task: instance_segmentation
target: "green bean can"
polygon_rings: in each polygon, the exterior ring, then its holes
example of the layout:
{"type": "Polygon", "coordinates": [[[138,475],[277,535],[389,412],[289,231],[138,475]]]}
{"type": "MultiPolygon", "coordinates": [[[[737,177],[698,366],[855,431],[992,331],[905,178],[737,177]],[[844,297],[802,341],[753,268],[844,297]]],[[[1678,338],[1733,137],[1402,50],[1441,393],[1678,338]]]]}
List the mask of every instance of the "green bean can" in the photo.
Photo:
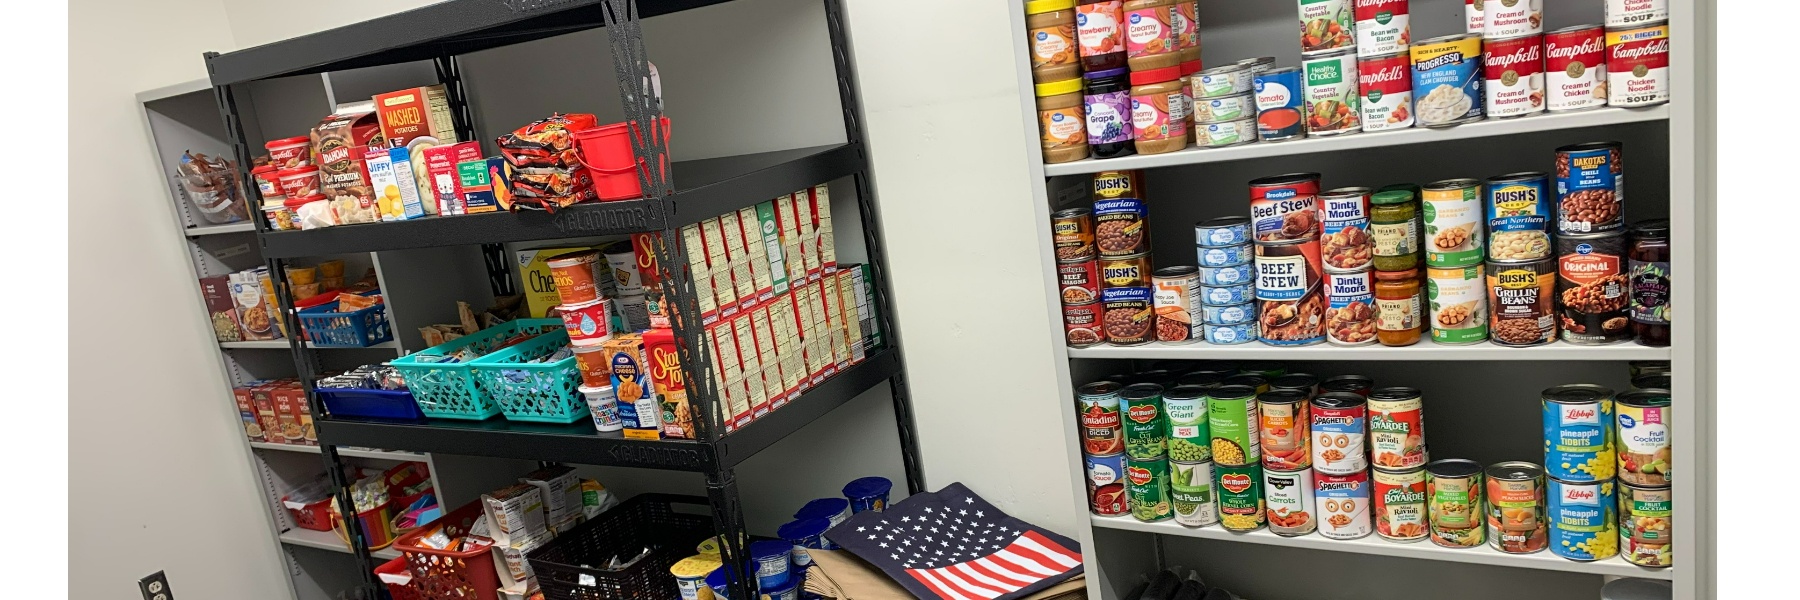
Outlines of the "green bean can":
{"type": "Polygon", "coordinates": [[[1261,458],[1259,413],[1255,397],[1257,392],[1252,388],[1246,386],[1228,385],[1211,391],[1207,400],[1208,423],[1210,428],[1210,443],[1214,462],[1222,466],[1229,465],[1234,466],[1259,464],[1261,458]]]}
{"type": "Polygon", "coordinates": [[[1225,529],[1236,531],[1251,531],[1262,528],[1266,522],[1265,506],[1262,483],[1263,473],[1261,464],[1252,464],[1237,466],[1215,465],[1214,469],[1217,479],[1216,489],[1219,505],[1220,519],[1225,529]]]}
{"type": "Polygon", "coordinates": [[[1181,385],[1169,390],[1164,394],[1163,405],[1169,428],[1166,444],[1169,460],[1179,463],[1191,463],[1211,460],[1210,430],[1207,397],[1208,389],[1199,386],[1181,385]]]}
{"type": "Polygon", "coordinates": [[[1128,459],[1126,470],[1127,492],[1130,508],[1134,517],[1141,521],[1152,522],[1166,520],[1173,517],[1169,479],[1169,465],[1167,459],[1162,456],[1146,460],[1128,459]]]}
{"type": "Polygon", "coordinates": [[[1126,455],[1133,460],[1145,460],[1165,457],[1168,426],[1163,407],[1163,388],[1159,384],[1139,383],[1127,386],[1120,394],[1120,409],[1123,416],[1123,431],[1126,455]]]}

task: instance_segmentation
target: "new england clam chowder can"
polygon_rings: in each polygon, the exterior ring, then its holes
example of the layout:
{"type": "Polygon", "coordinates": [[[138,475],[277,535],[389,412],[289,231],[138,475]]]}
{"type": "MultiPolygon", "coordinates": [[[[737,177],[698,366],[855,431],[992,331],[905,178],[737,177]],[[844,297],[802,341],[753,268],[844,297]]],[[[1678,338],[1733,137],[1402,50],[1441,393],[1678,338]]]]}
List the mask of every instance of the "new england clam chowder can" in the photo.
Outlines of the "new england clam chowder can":
{"type": "Polygon", "coordinates": [[[1484,79],[1481,72],[1482,38],[1476,34],[1460,34],[1429,39],[1413,44],[1410,49],[1415,107],[1417,123],[1427,127],[1442,127],[1480,119],[1484,116],[1484,79]]]}

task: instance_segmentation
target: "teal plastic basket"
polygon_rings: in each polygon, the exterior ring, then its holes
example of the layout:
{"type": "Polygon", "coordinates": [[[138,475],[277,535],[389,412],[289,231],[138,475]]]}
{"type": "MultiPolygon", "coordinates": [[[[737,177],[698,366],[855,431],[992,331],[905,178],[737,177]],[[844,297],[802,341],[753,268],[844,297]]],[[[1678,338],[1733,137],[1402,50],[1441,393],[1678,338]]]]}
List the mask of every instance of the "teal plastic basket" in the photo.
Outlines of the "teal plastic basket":
{"type": "Polygon", "coordinates": [[[556,330],[539,336],[526,342],[492,353],[474,361],[472,365],[482,388],[490,394],[507,420],[558,423],[571,423],[589,418],[589,410],[579,388],[581,381],[575,358],[571,355],[555,361],[534,363],[530,361],[547,357],[570,343],[566,330],[559,326],[556,330]]]}
{"type": "Polygon", "coordinates": [[[468,348],[483,358],[501,343],[522,333],[537,335],[553,331],[564,331],[561,319],[521,319],[488,328],[389,362],[404,376],[420,410],[426,417],[477,420],[487,419],[501,412],[491,393],[485,390],[476,374],[478,359],[457,363],[426,363],[417,361],[419,355],[446,355],[468,348]]]}

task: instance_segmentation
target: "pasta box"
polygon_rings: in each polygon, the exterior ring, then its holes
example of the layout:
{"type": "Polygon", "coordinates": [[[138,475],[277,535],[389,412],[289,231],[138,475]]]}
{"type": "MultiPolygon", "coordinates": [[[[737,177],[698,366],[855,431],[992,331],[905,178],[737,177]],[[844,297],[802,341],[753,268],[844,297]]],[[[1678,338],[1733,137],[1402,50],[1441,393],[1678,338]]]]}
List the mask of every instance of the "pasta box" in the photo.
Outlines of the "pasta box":
{"type": "Polygon", "coordinates": [[[253,442],[261,442],[265,441],[264,431],[258,419],[257,413],[251,398],[251,389],[247,387],[238,387],[233,389],[234,400],[244,427],[247,439],[253,442]]]}
{"type": "Polygon", "coordinates": [[[649,375],[649,366],[645,356],[644,340],[642,333],[619,333],[603,344],[611,369],[611,377],[620,417],[624,425],[623,436],[633,439],[660,439],[659,408],[654,387],[649,375]]]}
{"type": "Polygon", "coordinates": [[[276,443],[285,443],[282,433],[282,425],[277,415],[274,394],[275,384],[271,382],[260,382],[252,385],[250,392],[251,401],[266,441],[276,443]]]}
{"type": "Polygon", "coordinates": [[[447,90],[443,84],[425,87],[412,88],[376,95],[373,99],[381,133],[386,139],[390,147],[406,147],[415,139],[426,138],[441,144],[453,144],[458,141],[451,112],[448,103],[447,90]]]}
{"type": "Polygon", "coordinates": [[[582,494],[579,480],[573,468],[565,465],[558,465],[531,472],[520,478],[520,482],[536,487],[541,493],[547,522],[555,522],[580,513],[582,508],[582,494]]]}
{"type": "Polygon", "coordinates": [[[239,327],[236,308],[231,295],[229,276],[214,276],[198,279],[217,342],[235,342],[243,339],[243,332],[239,327]]]}

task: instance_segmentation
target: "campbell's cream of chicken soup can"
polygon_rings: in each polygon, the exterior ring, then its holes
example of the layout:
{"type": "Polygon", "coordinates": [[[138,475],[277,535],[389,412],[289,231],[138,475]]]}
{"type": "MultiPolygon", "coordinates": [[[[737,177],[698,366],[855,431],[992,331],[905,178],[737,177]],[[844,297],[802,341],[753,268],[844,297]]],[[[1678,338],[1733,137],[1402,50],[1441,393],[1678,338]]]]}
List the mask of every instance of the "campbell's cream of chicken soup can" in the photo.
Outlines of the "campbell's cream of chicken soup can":
{"type": "Polygon", "coordinates": [[[1410,42],[1409,0],[1353,0],[1358,57],[1371,57],[1397,53],[1407,49],[1410,42]]]}
{"type": "Polygon", "coordinates": [[[1483,17],[1482,36],[1490,40],[1508,38],[1542,33],[1543,15],[1543,0],[1487,0],[1483,8],[1483,17]]]}
{"type": "Polygon", "coordinates": [[[1390,54],[1363,58],[1358,61],[1359,92],[1361,96],[1362,129],[1367,132],[1398,130],[1412,127],[1414,122],[1411,65],[1410,56],[1403,51],[1390,54]]]}
{"type": "Polygon", "coordinates": [[[1543,44],[1541,35],[1532,34],[1508,39],[1485,39],[1483,46],[1483,64],[1486,80],[1485,90],[1487,116],[1492,119],[1519,117],[1541,112],[1545,109],[1543,44]]]}
{"type": "Polygon", "coordinates": [[[1485,0],[1465,0],[1465,11],[1466,33],[1480,34],[1483,32],[1485,0]]]}
{"type": "Polygon", "coordinates": [[[1666,22],[1628,29],[1608,29],[1606,34],[1607,62],[1607,93],[1610,105],[1617,107],[1633,107],[1666,103],[1669,99],[1669,27],[1666,22]]]}
{"type": "Polygon", "coordinates": [[[1606,26],[1612,28],[1628,27],[1666,21],[1669,17],[1668,0],[1605,0],[1604,6],[1605,22],[1606,26]]]}
{"type": "Polygon", "coordinates": [[[1581,25],[1553,31],[1544,35],[1546,109],[1553,112],[1580,110],[1605,106],[1607,102],[1605,49],[1605,31],[1600,25],[1581,25]]]}

